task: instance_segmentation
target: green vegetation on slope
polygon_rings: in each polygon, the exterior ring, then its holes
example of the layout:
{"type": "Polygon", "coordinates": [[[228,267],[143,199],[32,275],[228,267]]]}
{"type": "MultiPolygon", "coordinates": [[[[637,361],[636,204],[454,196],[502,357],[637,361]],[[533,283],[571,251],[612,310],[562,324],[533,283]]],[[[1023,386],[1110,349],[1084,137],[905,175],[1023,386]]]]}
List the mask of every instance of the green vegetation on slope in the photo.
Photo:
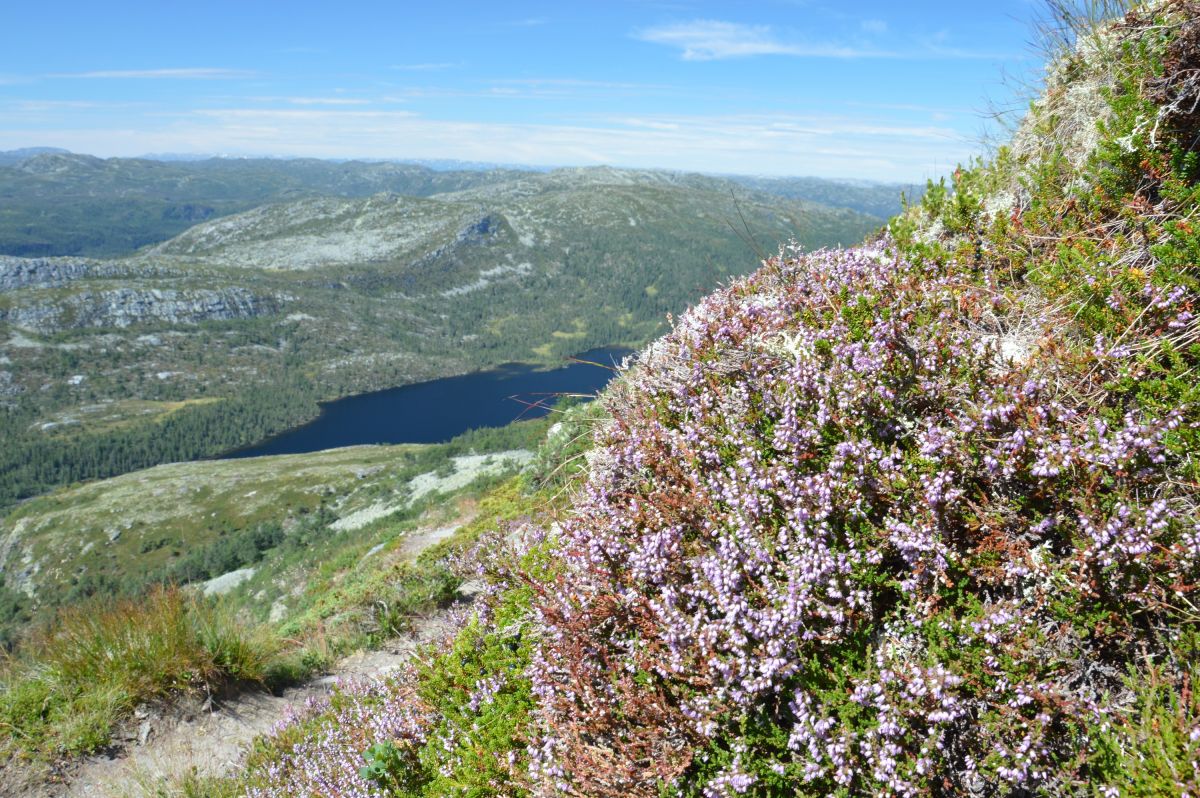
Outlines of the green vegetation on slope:
{"type": "MultiPolygon", "coordinates": [[[[543,440],[531,469],[483,494],[475,519],[442,548],[428,551],[419,562],[430,563],[454,551],[460,568],[473,575],[481,565],[494,596],[476,600],[476,614],[462,630],[432,644],[414,660],[414,666],[400,678],[390,677],[382,687],[349,684],[336,688],[328,703],[311,707],[280,734],[260,739],[249,753],[245,773],[230,778],[205,781],[202,787],[215,795],[272,794],[270,772],[298,775],[300,747],[331,756],[390,795],[416,796],[473,795],[520,792],[519,752],[530,738],[533,700],[528,682],[520,678],[532,654],[529,615],[534,594],[557,572],[557,554],[549,539],[528,539],[527,534],[561,514],[581,482],[584,454],[592,448],[592,433],[608,419],[604,409],[595,403],[567,408],[543,440]],[[425,731],[418,751],[401,744],[408,718],[430,718],[437,732],[425,731]],[[397,738],[377,733],[382,729],[395,731],[397,738]],[[455,753],[450,765],[446,751],[455,753]]],[[[312,789],[337,789],[341,781],[334,781],[312,789]]]]}
{"type": "MultiPolygon", "coordinates": [[[[53,589],[39,590],[38,618],[25,617],[21,646],[0,667],[0,752],[40,769],[111,744],[113,732],[141,705],[199,691],[231,699],[238,690],[278,688],[306,679],[351,652],[378,646],[408,630],[415,619],[453,601],[463,577],[452,564],[485,530],[526,511],[526,481],[503,457],[540,446],[550,422],[542,420],[469,433],[443,446],[359,447],[303,456],[177,465],[86,487],[79,493],[45,497],[48,504],[23,516],[42,538],[67,535],[92,514],[106,515],[115,504],[123,507],[122,551],[104,558],[81,556],[66,569],[80,575],[95,570],[115,576],[97,581],[92,598],[57,596],[68,605],[56,607],[53,589]],[[164,575],[206,577],[215,569],[254,566],[254,575],[224,596],[208,598],[196,589],[157,584],[164,575]],[[425,491],[412,501],[411,476],[417,476],[425,491]],[[223,531],[206,539],[203,533],[215,521],[223,531]],[[115,586],[123,583],[128,598],[114,601],[115,586]],[[473,463],[465,474],[463,457],[473,463]]],[[[7,590],[0,595],[0,612],[13,602],[22,610],[31,609],[27,594],[7,590]]],[[[222,785],[196,781],[205,796],[222,785]]],[[[74,550],[72,542],[59,540],[63,551],[74,550]]]]}
{"type": "MultiPolygon", "coordinates": [[[[301,159],[213,159],[167,162],[148,159],[98,158],[61,151],[28,153],[0,161],[0,235],[0,254],[27,257],[65,256],[120,257],[183,232],[192,225],[267,204],[318,196],[358,198],[384,193],[423,197],[508,181],[539,173],[508,169],[440,171],[412,164],[301,159]]],[[[764,180],[737,178],[738,182],[768,193],[853,210],[885,219],[897,210],[901,187],[864,185],[819,179],[764,180]]],[[[716,182],[711,179],[689,176],[696,185],[716,182]]]]}
{"type": "MultiPolygon", "coordinates": [[[[392,796],[578,794],[596,797],[835,795],[1190,795],[1200,791],[1200,621],[1192,597],[1200,581],[1198,334],[1200,215],[1200,6],[1193,0],[1164,0],[1081,37],[1078,49],[1055,62],[1047,90],[1009,149],[929,190],[873,246],[813,256],[791,251],[701,302],[607,394],[604,407],[571,411],[523,475],[490,491],[476,520],[450,539],[460,545],[479,534],[476,554],[490,585],[463,626],[383,685],[349,685],[255,746],[243,778],[210,789],[265,797],[375,790],[392,796]],[[583,488],[572,480],[588,433],[596,433],[583,488]]],[[[442,561],[380,581],[353,568],[360,541],[345,547],[300,620],[307,625],[361,613],[376,585],[402,583],[406,595],[444,596],[442,561]]],[[[251,548],[275,541],[274,528],[247,527],[251,548]]]]}
{"type": "Polygon", "coordinates": [[[317,397],[309,384],[297,382],[268,388],[252,386],[234,396],[211,402],[183,402],[174,412],[157,414],[148,421],[136,418],[112,428],[103,428],[75,433],[48,435],[48,431],[29,426],[28,417],[15,412],[0,421],[0,436],[7,442],[0,454],[0,508],[10,505],[14,500],[34,495],[59,485],[121,474],[155,463],[195,459],[234,449],[315,417],[318,411],[317,397]]]}
{"type": "Polygon", "coordinates": [[[375,545],[395,539],[427,522],[444,494],[455,494],[474,484],[474,491],[513,472],[538,444],[550,422],[544,419],[516,423],[504,428],[472,431],[441,445],[359,446],[301,455],[177,463],[56,491],[19,505],[0,521],[7,567],[0,602],[0,640],[13,641],[32,624],[50,624],[58,609],[92,597],[137,596],[156,584],[192,584],[245,568],[256,568],[254,576],[236,592],[234,604],[262,621],[273,611],[293,618],[318,595],[319,572],[338,573],[375,545]],[[313,589],[291,594],[296,585],[311,584],[313,589]]]}

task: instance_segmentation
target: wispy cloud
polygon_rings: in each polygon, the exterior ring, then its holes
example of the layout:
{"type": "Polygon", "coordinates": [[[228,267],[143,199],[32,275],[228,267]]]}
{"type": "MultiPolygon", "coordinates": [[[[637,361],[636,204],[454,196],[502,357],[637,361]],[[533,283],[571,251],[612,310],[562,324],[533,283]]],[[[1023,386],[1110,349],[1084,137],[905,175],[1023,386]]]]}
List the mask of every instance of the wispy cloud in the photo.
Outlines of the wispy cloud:
{"type": "MultiPolygon", "coordinates": [[[[906,181],[931,177],[972,155],[973,145],[952,129],[933,125],[906,125],[873,113],[860,116],[827,114],[797,115],[653,116],[569,119],[533,124],[433,119],[412,113],[356,108],[258,108],[211,109],[161,117],[157,125],[142,125],[136,130],[95,126],[58,130],[52,135],[40,135],[37,143],[108,155],[134,155],[146,151],[223,152],[232,154],[367,158],[443,158],[545,165],[603,164],[741,173],[833,176],[906,181]]],[[[29,143],[29,130],[0,128],[0,150],[29,143]]]]}
{"type": "Polygon", "coordinates": [[[668,131],[674,131],[679,129],[681,125],[677,122],[660,121],[660,120],[641,118],[622,118],[615,120],[617,124],[632,128],[643,128],[651,130],[668,131]]]}
{"type": "Polygon", "coordinates": [[[146,107],[146,103],[136,102],[119,102],[84,100],[37,100],[16,100],[8,107],[17,112],[38,112],[107,109],[124,109],[146,107]]]}
{"type": "Polygon", "coordinates": [[[635,39],[677,48],[684,60],[703,61],[769,55],[778,55],[835,58],[888,57],[887,52],[833,44],[815,45],[783,39],[767,25],[753,25],[717,20],[694,20],[635,31],[635,39]]]}
{"type": "Polygon", "coordinates": [[[170,68],[139,70],[102,70],[71,73],[56,73],[46,76],[56,78],[95,79],[173,79],[196,80],[233,79],[251,77],[254,73],[246,70],[204,67],[206,68],[170,68]]]}
{"type": "Polygon", "coordinates": [[[391,70],[422,72],[446,70],[463,66],[462,62],[430,62],[426,63],[398,64],[389,66],[391,70]]]}
{"type": "Polygon", "coordinates": [[[492,91],[515,93],[532,97],[567,97],[596,94],[619,96],[653,94],[676,91],[675,87],[664,84],[660,84],[566,78],[512,78],[492,80],[492,91]]]}
{"type": "Polygon", "coordinates": [[[968,60],[976,59],[983,60],[1015,60],[1023,57],[1019,55],[967,48],[954,45],[951,40],[951,34],[944,30],[929,36],[922,37],[919,41],[923,54],[930,57],[937,58],[968,60]]]}
{"type": "Polygon", "coordinates": [[[283,99],[287,102],[294,105],[307,106],[358,106],[371,104],[370,100],[358,98],[332,97],[289,97],[283,99]]]}
{"type": "MultiPolygon", "coordinates": [[[[847,44],[834,41],[815,44],[791,32],[782,33],[769,26],[701,19],[634,31],[634,38],[679,49],[683,61],[708,61],[769,55],[834,59],[885,58],[916,60],[1012,60],[1020,57],[1010,54],[953,46],[946,31],[885,49],[866,43],[847,44]]],[[[866,19],[859,22],[860,31],[872,38],[886,36],[890,31],[888,24],[880,19],[866,19]]]]}
{"type": "Polygon", "coordinates": [[[337,120],[352,122],[368,120],[390,120],[407,119],[416,116],[413,112],[392,110],[384,111],[309,109],[232,108],[225,109],[205,109],[192,112],[194,117],[205,117],[223,120],[244,119],[254,119],[293,123],[298,121],[337,120]]]}
{"type": "Polygon", "coordinates": [[[534,101],[576,99],[607,99],[669,95],[678,97],[686,90],[673,85],[564,78],[496,78],[464,88],[451,88],[443,86],[407,86],[394,89],[379,98],[379,102],[408,102],[434,98],[518,100],[530,100],[534,101]]]}

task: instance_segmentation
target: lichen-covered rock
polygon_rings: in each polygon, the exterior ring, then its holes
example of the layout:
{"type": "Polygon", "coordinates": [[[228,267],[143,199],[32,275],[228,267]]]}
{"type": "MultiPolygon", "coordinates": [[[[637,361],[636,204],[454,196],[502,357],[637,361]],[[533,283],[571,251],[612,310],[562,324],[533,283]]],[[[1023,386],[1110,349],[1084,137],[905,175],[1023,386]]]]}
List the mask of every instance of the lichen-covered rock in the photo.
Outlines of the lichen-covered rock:
{"type": "Polygon", "coordinates": [[[0,397],[14,397],[24,392],[24,386],[14,380],[14,375],[9,370],[0,370],[0,397]]]}
{"type": "Polygon", "coordinates": [[[51,333],[65,329],[114,327],[122,328],[145,323],[194,324],[206,321],[252,318],[257,316],[277,314],[290,297],[283,295],[262,295],[240,286],[220,289],[150,289],[116,288],[108,290],[82,291],[57,300],[38,298],[28,304],[18,304],[6,309],[0,308],[0,319],[21,328],[41,333],[51,333]]]}
{"type": "Polygon", "coordinates": [[[25,258],[0,256],[0,292],[7,292],[29,287],[57,287],[73,281],[108,273],[102,262],[84,258],[25,258]]]}

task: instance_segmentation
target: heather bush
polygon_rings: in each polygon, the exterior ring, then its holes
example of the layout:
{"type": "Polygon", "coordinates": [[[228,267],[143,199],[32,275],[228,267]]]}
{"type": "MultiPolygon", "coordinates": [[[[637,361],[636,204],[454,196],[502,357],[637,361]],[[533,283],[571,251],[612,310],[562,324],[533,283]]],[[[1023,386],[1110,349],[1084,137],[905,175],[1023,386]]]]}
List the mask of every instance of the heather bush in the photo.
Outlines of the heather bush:
{"type": "Polygon", "coordinates": [[[1027,128],[1045,144],[955,173],[952,187],[931,185],[921,205],[891,225],[897,238],[847,252],[784,255],[693,309],[608,396],[611,417],[576,517],[562,525],[565,572],[536,605],[544,629],[531,669],[543,731],[531,778],[545,794],[876,794],[1081,792],[1149,770],[1112,765],[1114,760],[1186,763],[1200,726],[1190,695],[1195,636],[1178,633],[1198,620],[1189,598],[1200,568],[1195,490],[1196,402],[1196,164],[1188,142],[1151,133],[1179,128],[1156,96],[1192,96],[1193,76],[1166,67],[1193,62],[1196,4],[1173,1],[1132,13],[1111,29],[1103,57],[1109,107],[1088,152],[1050,135],[1064,129],[1052,97],[1095,64],[1061,67],[1043,113],[1036,106],[1027,128]],[[1144,728],[1168,725],[1179,731],[1151,758],[1144,728]],[[1137,660],[1160,663],[1151,680],[1137,660]]]}
{"type": "MultiPolygon", "coordinates": [[[[561,546],[568,568],[535,605],[544,628],[530,670],[545,731],[534,773],[545,789],[591,795],[646,794],[703,780],[701,795],[734,793],[774,781],[824,794],[1002,791],[1072,779],[1083,724],[1111,712],[1123,647],[1151,642],[1179,584],[1195,584],[1197,521],[1190,488],[1169,479],[1185,453],[1172,449],[1172,433],[1196,418],[1191,408],[1151,414],[1118,386],[1140,368],[1137,356],[1109,345],[1054,356],[1049,331],[1027,351],[994,324],[1013,304],[997,277],[900,257],[887,240],[869,248],[773,260],[757,275],[715,294],[684,318],[608,396],[612,418],[576,516],[563,524],[561,546]]],[[[1169,303],[1142,314],[1147,331],[1167,327],[1180,306],[1169,303]]]]}

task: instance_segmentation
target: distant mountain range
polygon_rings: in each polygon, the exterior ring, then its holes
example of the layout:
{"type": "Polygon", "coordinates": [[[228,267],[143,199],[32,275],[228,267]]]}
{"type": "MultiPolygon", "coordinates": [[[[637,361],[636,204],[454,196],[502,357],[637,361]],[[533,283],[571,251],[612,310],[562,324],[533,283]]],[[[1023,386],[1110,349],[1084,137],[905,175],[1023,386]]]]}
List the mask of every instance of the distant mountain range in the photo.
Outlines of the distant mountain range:
{"type": "Polygon", "coordinates": [[[61,148],[45,147],[31,147],[5,151],[0,151],[0,166],[8,166],[20,164],[22,162],[39,155],[52,154],[70,155],[70,151],[61,148]]]}
{"type": "MultiPolygon", "coordinates": [[[[33,257],[72,255],[99,257],[123,256],[182,232],[193,224],[272,203],[319,196],[359,198],[382,192],[423,197],[508,181],[545,171],[454,161],[417,163],[258,158],[208,158],[201,160],[103,159],[52,148],[31,148],[0,153],[0,254],[33,257]]],[[[679,184],[718,179],[727,187],[740,186],[762,193],[849,209],[883,219],[900,210],[899,195],[912,187],[803,178],[713,178],[664,172],[645,172],[679,184]]]]}

